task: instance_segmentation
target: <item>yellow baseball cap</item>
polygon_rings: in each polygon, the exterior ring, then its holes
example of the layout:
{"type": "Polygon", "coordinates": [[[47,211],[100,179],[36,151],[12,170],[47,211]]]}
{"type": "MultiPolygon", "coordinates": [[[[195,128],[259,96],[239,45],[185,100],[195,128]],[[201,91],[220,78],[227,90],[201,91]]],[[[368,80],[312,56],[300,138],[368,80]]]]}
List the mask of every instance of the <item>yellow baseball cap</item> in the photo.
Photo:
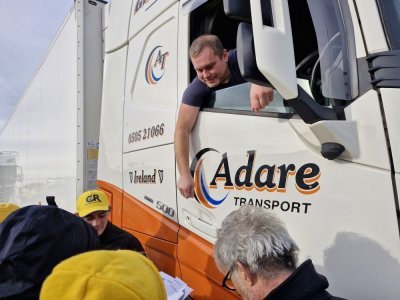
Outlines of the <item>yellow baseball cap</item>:
{"type": "Polygon", "coordinates": [[[0,223],[10,214],[16,210],[20,207],[12,203],[0,203],[0,223]]]}
{"type": "Polygon", "coordinates": [[[102,300],[115,299],[146,300],[167,300],[167,294],[161,277],[158,270],[150,260],[141,254],[130,250],[96,250],[77,255],[65,260],[57,265],[52,272],[43,283],[40,294],[40,300],[67,299],[102,300]]]}
{"type": "Polygon", "coordinates": [[[107,195],[103,191],[97,190],[90,190],[83,193],[78,197],[76,205],[76,209],[79,216],[82,217],[87,216],[87,215],[96,211],[108,211],[110,208],[110,204],[107,195]]]}

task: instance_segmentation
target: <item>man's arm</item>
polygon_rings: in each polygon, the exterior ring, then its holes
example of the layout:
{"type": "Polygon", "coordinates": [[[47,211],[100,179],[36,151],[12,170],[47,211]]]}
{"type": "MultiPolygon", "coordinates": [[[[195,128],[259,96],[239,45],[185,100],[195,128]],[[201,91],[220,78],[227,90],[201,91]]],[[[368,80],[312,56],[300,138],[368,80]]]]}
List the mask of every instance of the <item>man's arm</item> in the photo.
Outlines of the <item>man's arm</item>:
{"type": "Polygon", "coordinates": [[[251,84],[250,92],[251,108],[252,111],[257,113],[261,110],[271,102],[272,102],[274,94],[273,93],[273,89],[271,88],[258,85],[254,84],[251,84]]]}
{"type": "Polygon", "coordinates": [[[175,154],[180,175],[177,186],[179,190],[183,197],[187,198],[194,197],[194,182],[190,172],[189,163],[189,136],[192,130],[197,118],[199,111],[199,107],[192,106],[182,103],[179,110],[174,139],[175,145],[175,154]]]}

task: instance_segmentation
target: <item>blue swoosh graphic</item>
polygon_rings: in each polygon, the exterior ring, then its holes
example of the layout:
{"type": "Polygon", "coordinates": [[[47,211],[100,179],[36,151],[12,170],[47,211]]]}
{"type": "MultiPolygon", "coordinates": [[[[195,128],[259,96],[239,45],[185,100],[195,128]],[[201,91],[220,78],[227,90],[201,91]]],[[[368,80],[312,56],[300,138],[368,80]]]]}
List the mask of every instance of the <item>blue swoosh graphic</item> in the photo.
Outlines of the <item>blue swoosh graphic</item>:
{"type": "Polygon", "coordinates": [[[158,81],[163,77],[164,73],[163,74],[162,73],[160,77],[156,77],[154,73],[153,72],[153,68],[151,68],[151,75],[154,81],[158,81]]]}
{"type": "Polygon", "coordinates": [[[225,196],[225,197],[220,200],[216,200],[211,197],[208,192],[204,183],[203,173],[202,175],[201,173],[201,188],[204,195],[208,202],[216,206],[222,203],[226,198],[229,194],[228,192],[225,196]]]}

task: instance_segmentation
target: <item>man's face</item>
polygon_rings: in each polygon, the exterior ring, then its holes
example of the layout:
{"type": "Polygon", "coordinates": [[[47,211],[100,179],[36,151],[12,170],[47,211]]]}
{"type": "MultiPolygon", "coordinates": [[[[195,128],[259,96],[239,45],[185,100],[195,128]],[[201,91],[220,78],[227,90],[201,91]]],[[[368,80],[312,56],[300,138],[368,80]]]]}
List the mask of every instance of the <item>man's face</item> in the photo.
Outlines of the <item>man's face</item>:
{"type": "Polygon", "coordinates": [[[100,236],[104,231],[106,227],[108,221],[109,211],[96,211],[94,212],[89,214],[82,218],[86,221],[86,222],[92,226],[97,232],[98,236],[100,236]]]}
{"type": "Polygon", "coordinates": [[[193,65],[199,79],[201,81],[211,88],[216,87],[223,83],[227,83],[230,77],[230,73],[229,68],[227,63],[228,59],[227,51],[225,49],[222,58],[216,55],[213,50],[209,47],[204,47],[200,53],[195,57],[191,59],[193,65]]]}

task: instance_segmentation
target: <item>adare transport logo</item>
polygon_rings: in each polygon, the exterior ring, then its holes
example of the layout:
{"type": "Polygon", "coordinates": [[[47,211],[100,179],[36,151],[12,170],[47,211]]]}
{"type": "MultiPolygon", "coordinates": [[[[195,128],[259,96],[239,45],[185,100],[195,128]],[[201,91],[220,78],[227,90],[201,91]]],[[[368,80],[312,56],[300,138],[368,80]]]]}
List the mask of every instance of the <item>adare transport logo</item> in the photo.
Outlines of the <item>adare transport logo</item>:
{"type": "Polygon", "coordinates": [[[165,72],[166,60],[169,54],[169,52],[165,51],[162,46],[156,46],[150,53],[146,64],[145,71],[145,76],[147,83],[153,85],[158,83],[164,75],[165,72]]]}
{"type": "MultiPolygon", "coordinates": [[[[191,171],[194,179],[196,200],[207,208],[215,208],[225,201],[231,192],[236,191],[250,191],[255,190],[259,192],[274,192],[285,193],[289,184],[292,184],[298,192],[304,195],[309,195],[318,192],[320,188],[320,184],[318,181],[321,175],[319,166],[313,163],[307,163],[297,168],[293,163],[278,165],[280,166],[267,164],[255,165],[256,150],[247,151],[247,162],[236,169],[231,170],[227,152],[221,155],[219,151],[211,148],[206,148],[199,151],[196,155],[191,164],[191,171]],[[212,179],[208,182],[205,175],[204,168],[205,161],[215,154],[220,155],[221,159],[218,165],[214,162],[215,166],[211,166],[211,173],[212,179]]],[[[210,165],[208,167],[208,175],[210,175],[210,165]]]]}

